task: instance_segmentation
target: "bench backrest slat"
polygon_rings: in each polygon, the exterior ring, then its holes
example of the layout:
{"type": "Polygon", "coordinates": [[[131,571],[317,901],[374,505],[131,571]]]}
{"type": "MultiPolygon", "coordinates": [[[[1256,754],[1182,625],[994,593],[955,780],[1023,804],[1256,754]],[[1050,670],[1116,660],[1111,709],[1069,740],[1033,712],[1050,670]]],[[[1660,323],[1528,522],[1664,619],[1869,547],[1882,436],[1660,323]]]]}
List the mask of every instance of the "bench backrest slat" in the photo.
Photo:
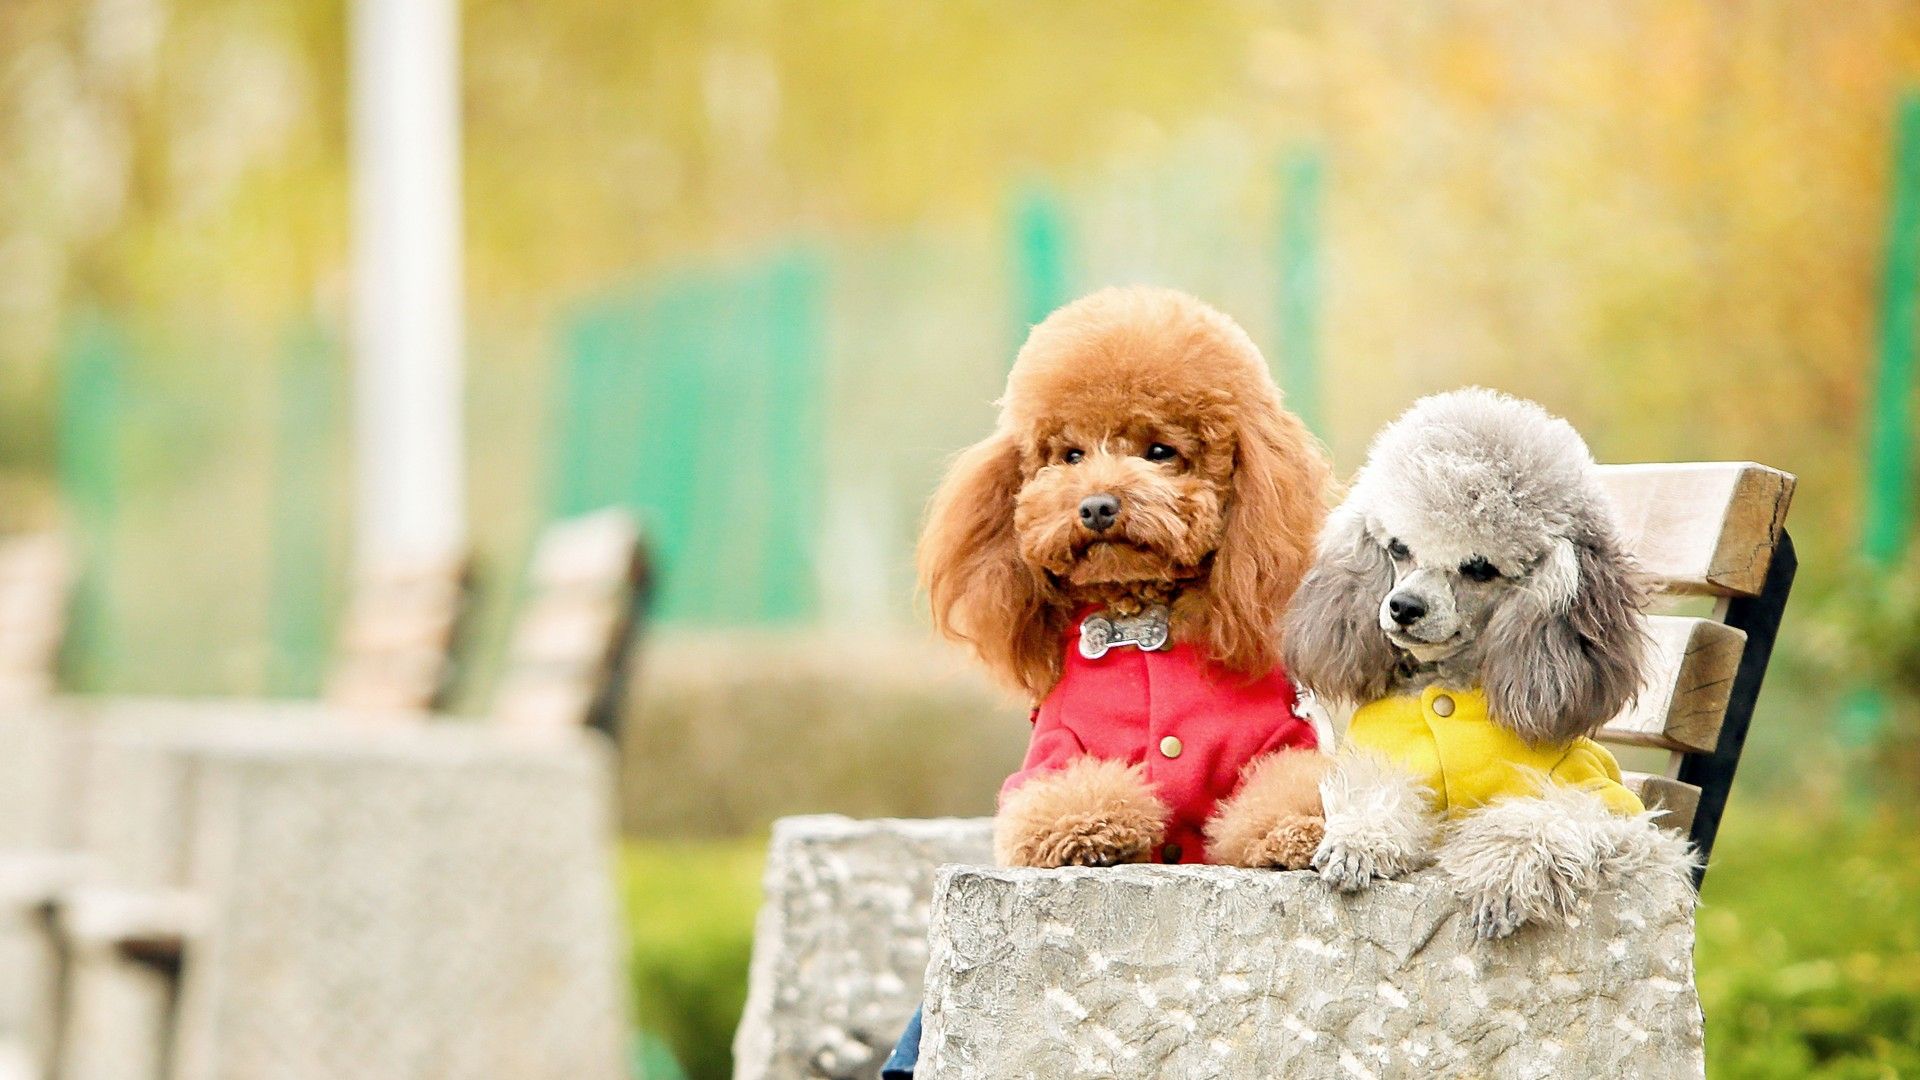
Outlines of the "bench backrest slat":
{"type": "Polygon", "coordinates": [[[0,702],[11,703],[41,699],[53,693],[58,654],[65,635],[74,572],[73,561],[63,537],[55,531],[0,538],[0,702]]]}
{"type": "Polygon", "coordinates": [[[629,653],[651,575],[639,526],[625,510],[608,509],[557,523],[543,531],[532,560],[527,597],[515,627],[493,712],[495,721],[510,727],[537,730],[569,730],[586,724],[613,736],[623,693],[629,653]]]}
{"type": "Polygon", "coordinates": [[[442,706],[451,680],[451,660],[470,589],[470,564],[463,555],[369,566],[355,581],[345,614],[337,652],[327,679],[325,696],[329,704],[359,712],[386,715],[423,715],[442,706]]]}
{"type": "Polygon", "coordinates": [[[1599,467],[1603,485],[1614,501],[1626,545],[1666,592],[1752,597],[1760,592],[1791,501],[1796,479],[1790,474],[1751,462],[1689,463],[1608,465],[1599,467]]]}
{"type": "Polygon", "coordinates": [[[1750,462],[1601,465],[1601,480],[1616,508],[1625,545],[1662,593],[1722,597],[1711,617],[1652,616],[1649,627],[1654,647],[1650,675],[1635,703],[1598,732],[1601,741],[1672,751],[1671,775],[1629,773],[1628,782],[1649,806],[1667,811],[1662,824],[1688,833],[1704,857],[1710,852],[1791,582],[1794,561],[1785,523],[1796,481],[1793,475],[1750,462]]]}
{"type": "Polygon", "coordinates": [[[1656,747],[1679,752],[1710,752],[1716,747],[1732,684],[1747,638],[1743,631],[1712,619],[1654,615],[1649,627],[1653,643],[1651,676],[1632,705],[1602,729],[1599,738],[1620,744],[1656,747]]]}

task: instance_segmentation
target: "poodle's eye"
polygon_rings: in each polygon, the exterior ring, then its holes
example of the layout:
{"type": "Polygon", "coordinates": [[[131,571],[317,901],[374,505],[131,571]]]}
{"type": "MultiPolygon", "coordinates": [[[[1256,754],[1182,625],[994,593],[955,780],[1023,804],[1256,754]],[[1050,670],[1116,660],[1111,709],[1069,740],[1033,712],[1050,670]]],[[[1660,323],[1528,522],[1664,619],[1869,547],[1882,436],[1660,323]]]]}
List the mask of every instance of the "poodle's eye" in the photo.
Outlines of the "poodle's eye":
{"type": "Polygon", "coordinates": [[[1073,448],[1065,451],[1062,457],[1063,461],[1067,464],[1078,464],[1084,457],[1083,451],[1077,448],[1073,448]]]}
{"type": "Polygon", "coordinates": [[[1485,558],[1477,556],[1461,564],[1459,568],[1460,573],[1469,580],[1480,582],[1488,582],[1500,576],[1499,570],[1485,558]]]}
{"type": "Polygon", "coordinates": [[[1143,456],[1149,461],[1160,462],[1175,460],[1179,455],[1175,448],[1167,444],[1155,442],[1147,447],[1143,456]]]}
{"type": "Polygon", "coordinates": [[[1403,542],[1397,539],[1390,539],[1387,544],[1387,551],[1394,560],[1405,560],[1411,557],[1411,551],[1403,542]]]}

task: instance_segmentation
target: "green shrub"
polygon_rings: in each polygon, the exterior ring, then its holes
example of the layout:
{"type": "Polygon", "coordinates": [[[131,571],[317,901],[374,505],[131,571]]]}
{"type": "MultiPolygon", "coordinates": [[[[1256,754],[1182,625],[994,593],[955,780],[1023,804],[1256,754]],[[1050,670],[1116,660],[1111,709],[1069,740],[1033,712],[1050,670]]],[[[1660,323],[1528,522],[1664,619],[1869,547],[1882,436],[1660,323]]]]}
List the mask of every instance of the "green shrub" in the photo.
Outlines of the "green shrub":
{"type": "Polygon", "coordinates": [[[913,634],[891,636],[821,633],[660,634],[647,643],[635,708],[627,721],[622,760],[623,826],[628,835],[683,838],[763,835],[770,822],[784,815],[833,812],[861,818],[989,815],[1004,777],[1019,767],[1030,731],[1025,706],[997,691],[960,655],[913,634]]]}
{"type": "MultiPolygon", "coordinates": [[[[1853,710],[1869,707],[1857,694],[1871,690],[1877,719],[1868,722],[1867,730],[1851,732],[1854,737],[1871,734],[1868,776],[1890,782],[1896,790],[1911,792],[1920,779],[1920,545],[1915,545],[1894,568],[1885,571],[1861,567],[1851,570],[1837,591],[1816,609],[1805,642],[1808,656],[1828,684],[1850,687],[1857,692],[1846,708],[1853,710]]],[[[1842,713],[1843,729],[1855,723],[1842,713]]]]}
{"type": "Polygon", "coordinates": [[[1698,921],[1697,973],[1707,1019],[1709,1075],[1718,1078],[1885,1077],[1920,1076],[1920,833],[1912,813],[1884,811],[1874,816],[1847,819],[1788,808],[1770,808],[1730,817],[1718,845],[1698,921]]]}
{"type": "Polygon", "coordinates": [[[759,841],[720,842],[633,842],[625,846],[622,861],[623,892],[631,947],[630,974],[639,1027],[666,1044],[691,1080],[727,1080],[731,1073],[730,1043],[744,1000],[754,918],[759,902],[764,847],[759,841]]]}

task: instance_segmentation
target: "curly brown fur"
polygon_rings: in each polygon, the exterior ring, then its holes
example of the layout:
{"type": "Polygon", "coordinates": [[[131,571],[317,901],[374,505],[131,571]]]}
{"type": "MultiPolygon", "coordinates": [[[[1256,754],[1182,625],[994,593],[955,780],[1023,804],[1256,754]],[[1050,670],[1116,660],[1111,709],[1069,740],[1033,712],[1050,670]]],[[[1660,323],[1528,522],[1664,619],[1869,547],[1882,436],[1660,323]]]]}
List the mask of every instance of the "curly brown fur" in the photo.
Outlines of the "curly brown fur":
{"type": "Polygon", "coordinates": [[[1323,451],[1297,418],[1285,410],[1257,347],[1231,319],[1188,295],[1161,288],[1106,289],[1061,308],[1033,330],[1011,370],[996,433],[959,456],[932,502],[918,557],[938,631],[970,646],[994,674],[1038,700],[1059,679],[1059,642],[1074,609],[1085,604],[1130,608],[1171,599],[1177,638],[1195,643],[1228,669],[1259,676],[1278,662],[1279,620],[1309,562],[1332,479],[1323,451]],[[1111,528],[1096,532],[1079,519],[1081,501],[1100,492],[1117,497],[1121,506],[1111,528]]]}
{"type": "Polygon", "coordinates": [[[990,672],[1038,697],[1058,678],[1060,667],[1059,642],[1071,613],[1063,595],[1020,555],[1012,510],[1023,475],[1021,440],[1003,431],[960,454],[934,496],[919,551],[921,582],[929,595],[936,628],[947,638],[969,643],[990,672]]]}
{"type": "Polygon", "coordinates": [[[1221,804],[1205,827],[1210,861],[1226,865],[1254,868],[1303,869],[1309,865],[1325,834],[1319,786],[1333,759],[1314,750],[1284,750],[1255,760],[1246,767],[1239,790],[1221,804]]]}
{"type": "Polygon", "coordinates": [[[1003,797],[994,824],[994,856],[1001,865],[1022,867],[1105,866],[1144,861],[1165,835],[1168,810],[1152,791],[1141,766],[1084,757],[1056,773],[1033,779],[1003,797]]]}

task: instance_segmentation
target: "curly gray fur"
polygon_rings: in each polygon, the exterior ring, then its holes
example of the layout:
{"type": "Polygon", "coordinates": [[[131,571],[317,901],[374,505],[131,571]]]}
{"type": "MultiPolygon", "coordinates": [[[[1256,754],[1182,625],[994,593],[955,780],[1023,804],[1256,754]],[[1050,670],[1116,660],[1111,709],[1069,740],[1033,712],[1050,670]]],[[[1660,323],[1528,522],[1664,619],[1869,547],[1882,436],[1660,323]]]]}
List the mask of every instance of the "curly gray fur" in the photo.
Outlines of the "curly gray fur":
{"type": "Polygon", "coordinates": [[[1381,598],[1393,584],[1393,569],[1382,546],[1368,535],[1362,516],[1344,507],[1333,512],[1323,530],[1315,563],[1292,598],[1284,620],[1283,664],[1294,677],[1329,698],[1361,703],[1387,694],[1395,674],[1396,658],[1393,646],[1379,628],[1377,611],[1381,598]]]}
{"type": "Polygon", "coordinates": [[[1609,534],[1600,534],[1577,543],[1578,585],[1570,606],[1563,612],[1546,610],[1533,593],[1513,597],[1491,615],[1484,638],[1479,679],[1488,695],[1490,714],[1533,743],[1558,743],[1588,734],[1620,712],[1635,697],[1641,682],[1647,641],[1641,614],[1646,598],[1641,579],[1609,534]]]}
{"type": "Polygon", "coordinates": [[[1612,509],[1595,476],[1591,455],[1574,428],[1532,403],[1475,387],[1423,398],[1377,436],[1346,500],[1327,522],[1316,561],[1289,609],[1285,624],[1286,664],[1295,677],[1324,696],[1362,703],[1389,694],[1415,692],[1429,683],[1487,690],[1493,718],[1533,743],[1553,743],[1588,733],[1626,707],[1641,684],[1647,649],[1643,584],[1617,538],[1612,509]],[[1431,618],[1405,628],[1393,622],[1385,605],[1390,595],[1402,595],[1434,610],[1431,618]],[[1478,561],[1495,574],[1485,581],[1462,575],[1478,561]],[[1390,557],[1389,544],[1407,555],[1390,557]]]}
{"type": "Polygon", "coordinates": [[[1436,858],[1467,908],[1467,916],[1477,935],[1487,939],[1506,937],[1525,924],[1564,925],[1581,900],[1603,887],[1659,875],[1686,881],[1697,861],[1686,839],[1653,826],[1658,810],[1627,818],[1613,813],[1596,794],[1546,781],[1543,776],[1538,796],[1504,799],[1462,819],[1449,832],[1436,858]]]}
{"type": "Polygon", "coordinates": [[[1440,822],[1429,808],[1430,792],[1408,773],[1376,755],[1352,751],[1342,754],[1334,768],[1322,779],[1321,794],[1326,817],[1324,836],[1311,864],[1326,882],[1341,892],[1360,891],[1377,879],[1397,878],[1429,862],[1440,822]]]}

